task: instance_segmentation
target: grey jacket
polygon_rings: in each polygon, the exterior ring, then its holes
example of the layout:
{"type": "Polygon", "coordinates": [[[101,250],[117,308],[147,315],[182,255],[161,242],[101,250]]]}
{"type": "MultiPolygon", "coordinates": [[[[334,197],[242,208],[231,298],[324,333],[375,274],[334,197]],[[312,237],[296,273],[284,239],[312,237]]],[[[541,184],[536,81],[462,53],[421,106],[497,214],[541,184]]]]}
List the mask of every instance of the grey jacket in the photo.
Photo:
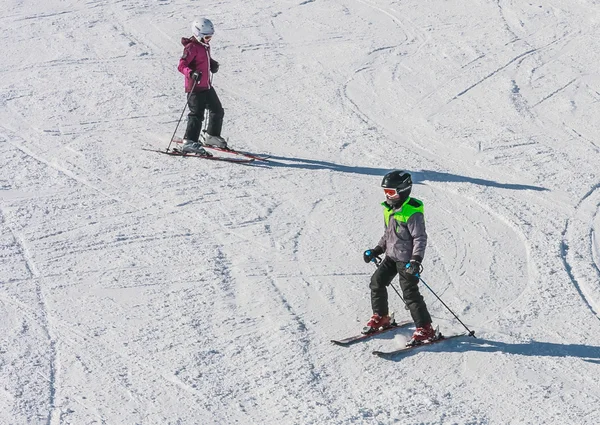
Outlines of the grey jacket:
{"type": "Polygon", "coordinates": [[[377,246],[381,248],[387,257],[397,262],[409,262],[411,258],[418,257],[421,261],[424,256],[425,250],[427,243],[427,236],[423,211],[423,203],[415,198],[409,198],[403,205],[397,208],[393,208],[386,203],[381,203],[384,207],[384,217],[389,217],[384,233],[377,246]]]}

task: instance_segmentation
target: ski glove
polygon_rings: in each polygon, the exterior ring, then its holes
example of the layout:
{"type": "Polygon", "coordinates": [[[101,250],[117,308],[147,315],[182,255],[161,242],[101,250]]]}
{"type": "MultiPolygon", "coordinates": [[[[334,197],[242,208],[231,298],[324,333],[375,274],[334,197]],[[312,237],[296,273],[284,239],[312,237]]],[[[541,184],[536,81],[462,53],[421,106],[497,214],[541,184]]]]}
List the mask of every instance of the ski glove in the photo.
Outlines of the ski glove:
{"type": "Polygon", "coordinates": [[[219,68],[219,63],[216,61],[212,59],[210,61],[210,70],[213,74],[218,72],[219,68]]]}
{"type": "Polygon", "coordinates": [[[410,275],[414,276],[418,278],[423,269],[421,264],[422,258],[418,256],[413,256],[413,258],[406,264],[405,268],[405,272],[410,275]]]}
{"type": "Polygon", "coordinates": [[[190,76],[193,80],[197,82],[201,79],[202,73],[201,71],[192,71],[190,74],[190,76]]]}
{"type": "Polygon", "coordinates": [[[377,247],[367,250],[363,253],[363,260],[367,263],[371,262],[372,261],[379,255],[383,254],[383,250],[381,247],[377,246],[377,247]]]}

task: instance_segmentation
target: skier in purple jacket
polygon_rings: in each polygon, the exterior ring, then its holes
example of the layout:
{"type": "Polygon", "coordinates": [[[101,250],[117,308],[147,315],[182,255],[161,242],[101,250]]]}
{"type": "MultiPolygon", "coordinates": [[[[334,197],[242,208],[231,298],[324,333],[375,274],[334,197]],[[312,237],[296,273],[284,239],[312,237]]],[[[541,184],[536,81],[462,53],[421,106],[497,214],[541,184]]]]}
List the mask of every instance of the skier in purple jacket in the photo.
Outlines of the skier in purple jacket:
{"type": "Polygon", "coordinates": [[[205,155],[210,155],[203,149],[203,143],[199,140],[205,111],[208,106],[209,116],[207,129],[203,141],[205,145],[226,148],[228,143],[221,137],[221,132],[224,114],[224,110],[214,88],[211,83],[211,73],[216,73],[219,68],[219,63],[210,57],[210,42],[214,33],[214,27],[211,21],[205,18],[201,18],[192,23],[192,36],[181,40],[184,50],[177,69],[185,76],[185,92],[189,94],[188,101],[189,113],[182,151],[205,155]]]}

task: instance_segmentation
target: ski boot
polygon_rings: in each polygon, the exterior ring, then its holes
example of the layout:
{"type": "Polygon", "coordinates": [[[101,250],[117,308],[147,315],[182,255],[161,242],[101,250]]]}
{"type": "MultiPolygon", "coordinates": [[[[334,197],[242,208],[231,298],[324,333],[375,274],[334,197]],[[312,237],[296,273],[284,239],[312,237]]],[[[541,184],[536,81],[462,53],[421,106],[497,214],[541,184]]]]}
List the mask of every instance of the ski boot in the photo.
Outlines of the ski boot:
{"type": "Polygon", "coordinates": [[[204,137],[204,144],[208,146],[212,146],[224,149],[228,149],[227,142],[222,137],[208,134],[209,133],[205,133],[203,137],[204,137]]]}
{"type": "Polygon", "coordinates": [[[363,329],[361,333],[365,335],[381,330],[391,327],[396,325],[393,315],[380,316],[379,314],[375,313],[371,318],[367,324],[363,329]]]}
{"type": "Polygon", "coordinates": [[[192,153],[203,156],[212,156],[211,154],[206,151],[203,147],[202,143],[193,141],[188,139],[184,139],[183,142],[184,142],[182,147],[181,150],[183,153],[192,153]]]}
{"type": "Polygon", "coordinates": [[[434,329],[430,323],[421,327],[417,327],[410,341],[405,346],[415,346],[424,344],[428,342],[434,341],[441,338],[442,336],[437,327],[434,329]]]}

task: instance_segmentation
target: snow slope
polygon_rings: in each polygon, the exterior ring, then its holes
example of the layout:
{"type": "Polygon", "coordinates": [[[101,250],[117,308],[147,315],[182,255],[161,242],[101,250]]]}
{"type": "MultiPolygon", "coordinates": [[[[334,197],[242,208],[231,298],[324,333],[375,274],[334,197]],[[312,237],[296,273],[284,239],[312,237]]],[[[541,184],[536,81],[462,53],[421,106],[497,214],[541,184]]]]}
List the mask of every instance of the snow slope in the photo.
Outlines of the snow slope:
{"type": "MultiPolygon", "coordinates": [[[[600,125],[600,40],[600,6],[597,1],[426,0],[232,1],[3,0],[0,35],[0,424],[600,424],[600,125]],[[357,333],[370,315],[368,282],[374,266],[362,263],[362,251],[375,245],[382,233],[380,177],[395,167],[413,172],[413,195],[424,201],[430,239],[423,278],[477,335],[418,350],[391,360],[375,358],[370,351],[402,346],[413,330],[403,329],[345,349],[328,341],[357,333]],[[273,162],[246,166],[163,156],[140,149],[166,147],[185,102],[177,62],[182,50],[179,40],[195,16],[211,17],[216,27],[212,53],[222,66],[213,79],[227,112],[224,133],[236,148],[273,155],[273,162]]],[[[436,325],[449,334],[465,330],[425,287],[423,291],[436,325]]],[[[408,317],[392,291],[389,298],[399,320],[408,317]]]]}

